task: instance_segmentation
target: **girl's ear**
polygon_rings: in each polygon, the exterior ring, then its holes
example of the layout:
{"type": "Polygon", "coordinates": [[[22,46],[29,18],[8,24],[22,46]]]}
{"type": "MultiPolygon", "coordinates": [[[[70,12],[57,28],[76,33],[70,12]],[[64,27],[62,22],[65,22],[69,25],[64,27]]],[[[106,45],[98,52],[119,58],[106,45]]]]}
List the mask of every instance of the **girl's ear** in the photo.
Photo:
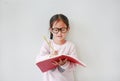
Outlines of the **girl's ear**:
{"type": "Polygon", "coordinates": [[[68,32],[70,29],[70,27],[68,27],[68,32]]]}
{"type": "Polygon", "coordinates": [[[49,30],[52,34],[52,28],[49,28],[49,30]]]}

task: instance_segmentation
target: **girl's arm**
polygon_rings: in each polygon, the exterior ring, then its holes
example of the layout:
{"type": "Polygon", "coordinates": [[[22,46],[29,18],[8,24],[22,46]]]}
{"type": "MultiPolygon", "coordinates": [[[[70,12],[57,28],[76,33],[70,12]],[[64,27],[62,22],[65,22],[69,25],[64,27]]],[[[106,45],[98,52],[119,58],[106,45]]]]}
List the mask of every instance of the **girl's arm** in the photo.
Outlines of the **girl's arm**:
{"type": "Polygon", "coordinates": [[[38,62],[45,59],[49,58],[50,53],[50,49],[46,42],[43,42],[41,46],[40,51],[37,57],[36,58],[36,62],[38,62]]]}
{"type": "MultiPolygon", "coordinates": [[[[65,64],[60,66],[62,69],[67,70],[74,70],[74,69],[76,66],[76,64],[69,61],[68,60],[65,64]]],[[[69,55],[73,57],[77,58],[77,54],[75,46],[72,44],[69,52],[69,55]]]]}

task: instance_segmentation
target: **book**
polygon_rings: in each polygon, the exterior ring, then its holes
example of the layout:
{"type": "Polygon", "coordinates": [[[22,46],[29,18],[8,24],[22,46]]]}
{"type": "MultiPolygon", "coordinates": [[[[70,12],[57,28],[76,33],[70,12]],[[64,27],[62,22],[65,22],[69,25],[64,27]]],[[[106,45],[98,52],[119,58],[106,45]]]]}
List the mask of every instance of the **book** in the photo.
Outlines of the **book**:
{"type": "Polygon", "coordinates": [[[53,62],[56,61],[58,62],[60,58],[62,60],[68,59],[67,60],[73,63],[75,63],[84,67],[86,66],[83,62],[76,58],[69,55],[56,55],[58,56],[51,57],[47,59],[42,60],[36,63],[36,64],[42,72],[45,72],[49,70],[53,69],[57,67],[57,65],[54,65],[53,62]]]}

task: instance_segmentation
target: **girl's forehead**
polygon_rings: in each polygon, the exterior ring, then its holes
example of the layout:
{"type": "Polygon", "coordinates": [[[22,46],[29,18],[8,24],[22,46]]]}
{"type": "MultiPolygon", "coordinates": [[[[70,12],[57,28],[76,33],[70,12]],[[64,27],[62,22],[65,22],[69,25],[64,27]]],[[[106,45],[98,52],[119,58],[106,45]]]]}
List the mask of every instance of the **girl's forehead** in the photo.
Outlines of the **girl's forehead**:
{"type": "Polygon", "coordinates": [[[59,28],[63,27],[67,27],[65,23],[61,20],[57,21],[56,20],[53,24],[53,29],[55,27],[59,28]]]}

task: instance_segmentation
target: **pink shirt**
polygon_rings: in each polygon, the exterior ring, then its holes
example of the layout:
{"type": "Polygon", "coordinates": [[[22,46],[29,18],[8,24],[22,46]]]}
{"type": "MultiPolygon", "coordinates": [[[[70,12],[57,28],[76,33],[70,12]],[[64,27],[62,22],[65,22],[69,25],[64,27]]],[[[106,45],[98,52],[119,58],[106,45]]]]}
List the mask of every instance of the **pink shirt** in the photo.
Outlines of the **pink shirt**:
{"type": "MultiPolygon", "coordinates": [[[[77,65],[68,61],[67,63],[62,66],[56,68],[43,73],[44,77],[43,76],[44,81],[74,81],[74,70],[76,66],[77,65]]],[[[53,46],[55,50],[57,50],[59,55],[63,54],[68,55],[70,55],[74,57],[77,57],[76,52],[76,50],[74,44],[68,41],[66,41],[66,43],[62,45],[58,45],[53,42],[53,40],[50,40],[51,45],[53,46]]],[[[50,48],[46,42],[43,42],[42,47],[41,45],[40,53],[37,57],[36,59],[36,63],[40,61],[40,59],[47,58],[49,58],[49,55],[52,50],[51,48],[50,50],[50,48]]]]}

